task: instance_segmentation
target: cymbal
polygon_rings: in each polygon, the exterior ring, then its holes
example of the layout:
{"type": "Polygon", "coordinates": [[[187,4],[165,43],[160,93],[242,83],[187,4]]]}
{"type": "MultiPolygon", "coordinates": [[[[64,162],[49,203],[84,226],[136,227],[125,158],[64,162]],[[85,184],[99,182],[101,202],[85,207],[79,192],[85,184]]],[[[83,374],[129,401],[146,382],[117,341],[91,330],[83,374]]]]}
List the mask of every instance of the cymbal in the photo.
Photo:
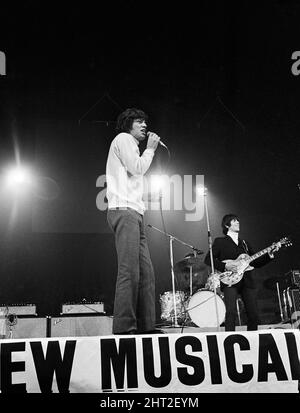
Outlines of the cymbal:
{"type": "Polygon", "coordinates": [[[274,290],[277,288],[276,284],[278,283],[278,287],[281,288],[285,288],[289,286],[289,281],[287,278],[279,277],[271,277],[273,278],[266,279],[263,284],[264,284],[264,287],[268,289],[274,290]]]}
{"type": "Polygon", "coordinates": [[[207,266],[200,258],[192,256],[193,257],[187,257],[182,260],[177,262],[174,267],[175,272],[180,273],[189,273],[191,267],[193,272],[198,272],[207,269],[207,266]]]}

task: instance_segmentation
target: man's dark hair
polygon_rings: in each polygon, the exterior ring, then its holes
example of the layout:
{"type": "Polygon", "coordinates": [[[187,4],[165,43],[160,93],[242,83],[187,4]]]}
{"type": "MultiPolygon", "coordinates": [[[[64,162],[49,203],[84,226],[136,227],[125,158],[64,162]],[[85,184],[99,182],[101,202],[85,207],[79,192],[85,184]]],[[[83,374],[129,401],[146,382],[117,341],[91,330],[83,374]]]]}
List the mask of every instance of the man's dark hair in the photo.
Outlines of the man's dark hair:
{"type": "Polygon", "coordinates": [[[226,235],[228,231],[228,228],[226,227],[230,226],[230,222],[235,219],[239,221],[239,219],[237,215],[233,214],[227,214],[222,218],[222,222],[221,224],[223,231],[224,234],[226,235]]]}
{"type": "Polygon", "coordinates": [[[132,128],[133,121],[138,120],[136,119],[148,121],[148,116],[146,113],[139,109],[135,108],[129,108],[124,111],[118,116],[117,121],[116,130],[118,133],[125,132],[129,133],[132,128]]]}

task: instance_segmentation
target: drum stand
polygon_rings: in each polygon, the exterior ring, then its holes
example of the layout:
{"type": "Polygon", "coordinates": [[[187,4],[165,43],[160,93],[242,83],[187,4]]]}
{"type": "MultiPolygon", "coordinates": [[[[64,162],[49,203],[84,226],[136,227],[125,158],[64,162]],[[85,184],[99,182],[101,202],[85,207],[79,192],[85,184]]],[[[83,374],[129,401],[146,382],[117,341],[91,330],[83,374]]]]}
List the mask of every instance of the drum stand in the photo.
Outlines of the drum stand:
{"type": "MultiPolygon", "coordinates": [[[[193,293],[193,289],[192,278],[193,274],[192,265],[189,266],[190,272],[189,276],[190,274],[190,297],[191,297],[193,293]]],[[[195,257],[196,256],[196,252],[194,252],[195,257]]]]}
{"type": "Polygon", "coordinates": [[[239,301],[239,297],[236,301],[237,310],[237,314],[239,322],[239,326],[240,326],[242,325],[241,320],[240,310],[239,301]]]}
{"type": "Polygon", "coordinates": [[[279,306],[280,310],[281,322],[284,322],[283,310],[282,308],[280,294],[279,288],[279,284],[277,281],[276,286],[277,291],[279,306]]]}
{"type": "MultiPolygon", "coordinates": [[[[208,213],[207,201],[206,196],[207,198],[207,194],[206,187],[203,194],[204,196],[204,204],[206,216],[207,225],[208,233],[208,242],[210,257],[212,273],[213,274],[215,273],[214,266],[212,250],[212,240],[210,230],[209,218],[208,213]]],[[[216,284],[214,281],[213,283],[214,297],[216,314],[218,331],[220,331],[219,313],[218,310],[217,301],[216,284]]]]}
{"type": "MultiPolygon", "coordinates": [[[[196,256],[197,252],[199,252],[199,249],[191,245],[186,243],[179,239],[166,232],[159,229],[149,224],[148,223],[148,227],[152,228],[164,234],[168,237],[169,237],[170,259],[171,274],[172,280],[173,303],[174,313],[174,321],[172,321],[172,326],[170,327],[181,327],[178,323],[176,304],[175,289],[175,278],[174,271],[173,250],[173,242],[174,240],[178,242],[191,248],[196,256]]],[[[190,266],[190,284],[192,284],[192,269],[190,266]]],[[[192,295],[192,285],[190,286],[191,292],[192,295]]]]}

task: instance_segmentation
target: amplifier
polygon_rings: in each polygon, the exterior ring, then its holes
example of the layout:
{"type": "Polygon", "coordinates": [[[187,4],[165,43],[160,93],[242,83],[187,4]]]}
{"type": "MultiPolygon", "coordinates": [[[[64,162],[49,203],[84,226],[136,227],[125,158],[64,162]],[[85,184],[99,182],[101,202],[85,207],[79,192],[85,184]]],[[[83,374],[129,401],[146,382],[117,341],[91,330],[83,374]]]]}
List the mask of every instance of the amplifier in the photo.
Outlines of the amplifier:
{"type": "Polygon", "coordinates": [[[51,330],[50,337],[72,337],[87,336],[112,335],[112,325],[113,317],[109,317],[104,315],[97,314],[92,316],[87,314],[85,315],[81,314],[80,316],[76,315],[70,316],[65,316],[51,318],[51,330]]]}
{"type": "Polygon", "coordinates": [[[300,316],[300,289],[290,288],[290,287],[283,291],[283,293],[284,303],[287,310],[287,314],[289,318],[294,320],[299,318],[300,316]]]}
{"type": "Polygon", "coordinates": [[[104,303],[102,302],[87,302],[83,303],[66,303],[62,305],[62,310],[60,314],[84,314],[88,313],[101,314],[105,314],[104,307],[104,303]]]}
{"type": "Polygon", "coordinates": [[[4,339],[34,338],[43,338],[47,337],[47,320],[45,317],[41,318],[37,317],[17,317],[10,323],[8,319],[2,320],[2,324],[0,319],[0,337],[4,339]]]}
{"type": "Polygon", "coordinates": [[[291,285],[294,286],[300,287],[300,270],[298,269],[294,270],[291,270],[287,273],[285,275],[288,279],[291,285]]]}
{"type": "Polygon", "coordinates": [[[0,304],[0,313],[7,315],[8,314],[14,314],[18,316],[27,316],[31,315],[32,316],[36,316],[37,314],[36,309],[36,305],[32,304],[11,304],[7,305],[3,304],[0,304]]]}

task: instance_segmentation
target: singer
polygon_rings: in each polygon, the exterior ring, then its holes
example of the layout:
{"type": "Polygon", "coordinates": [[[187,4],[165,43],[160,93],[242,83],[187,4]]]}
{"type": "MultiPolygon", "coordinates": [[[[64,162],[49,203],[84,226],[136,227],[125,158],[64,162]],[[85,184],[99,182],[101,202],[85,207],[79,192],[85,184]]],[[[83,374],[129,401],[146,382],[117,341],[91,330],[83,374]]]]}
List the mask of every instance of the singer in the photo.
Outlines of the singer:
{"type": "MultiPolygon", "coordinates": [[[[168,150],[168,148],[160,139],[158,143],[166,149],[168,150]]],[[[147,136],[149,137],[151,133],[152,132],[147,132],[147,136]]]]}
{"type": "Polygon", "coordinates": [[[141,110],[134,108],[129,108],[120,114],[117,120],[116,129],[118,133],[111,143],[108,155],[106,167],[108,209],[107,216],[107,221],[115,236],[115,241],[118,263],[118,270],[115,293],[113,317],[113,334],[133,334],[162,332],[155,329],[156,318],[155,311],[155,278],[145,233],[144,222],[145,205],[142,199],[143,193],[143,176],[151,165],[156,150],[160,140],[159,136],[152,132],[147,132],[147,124],[148,116],[141,110]],[[139,143],[144,140],[148,135],[147,147],[140,156],[139,143]]]}

